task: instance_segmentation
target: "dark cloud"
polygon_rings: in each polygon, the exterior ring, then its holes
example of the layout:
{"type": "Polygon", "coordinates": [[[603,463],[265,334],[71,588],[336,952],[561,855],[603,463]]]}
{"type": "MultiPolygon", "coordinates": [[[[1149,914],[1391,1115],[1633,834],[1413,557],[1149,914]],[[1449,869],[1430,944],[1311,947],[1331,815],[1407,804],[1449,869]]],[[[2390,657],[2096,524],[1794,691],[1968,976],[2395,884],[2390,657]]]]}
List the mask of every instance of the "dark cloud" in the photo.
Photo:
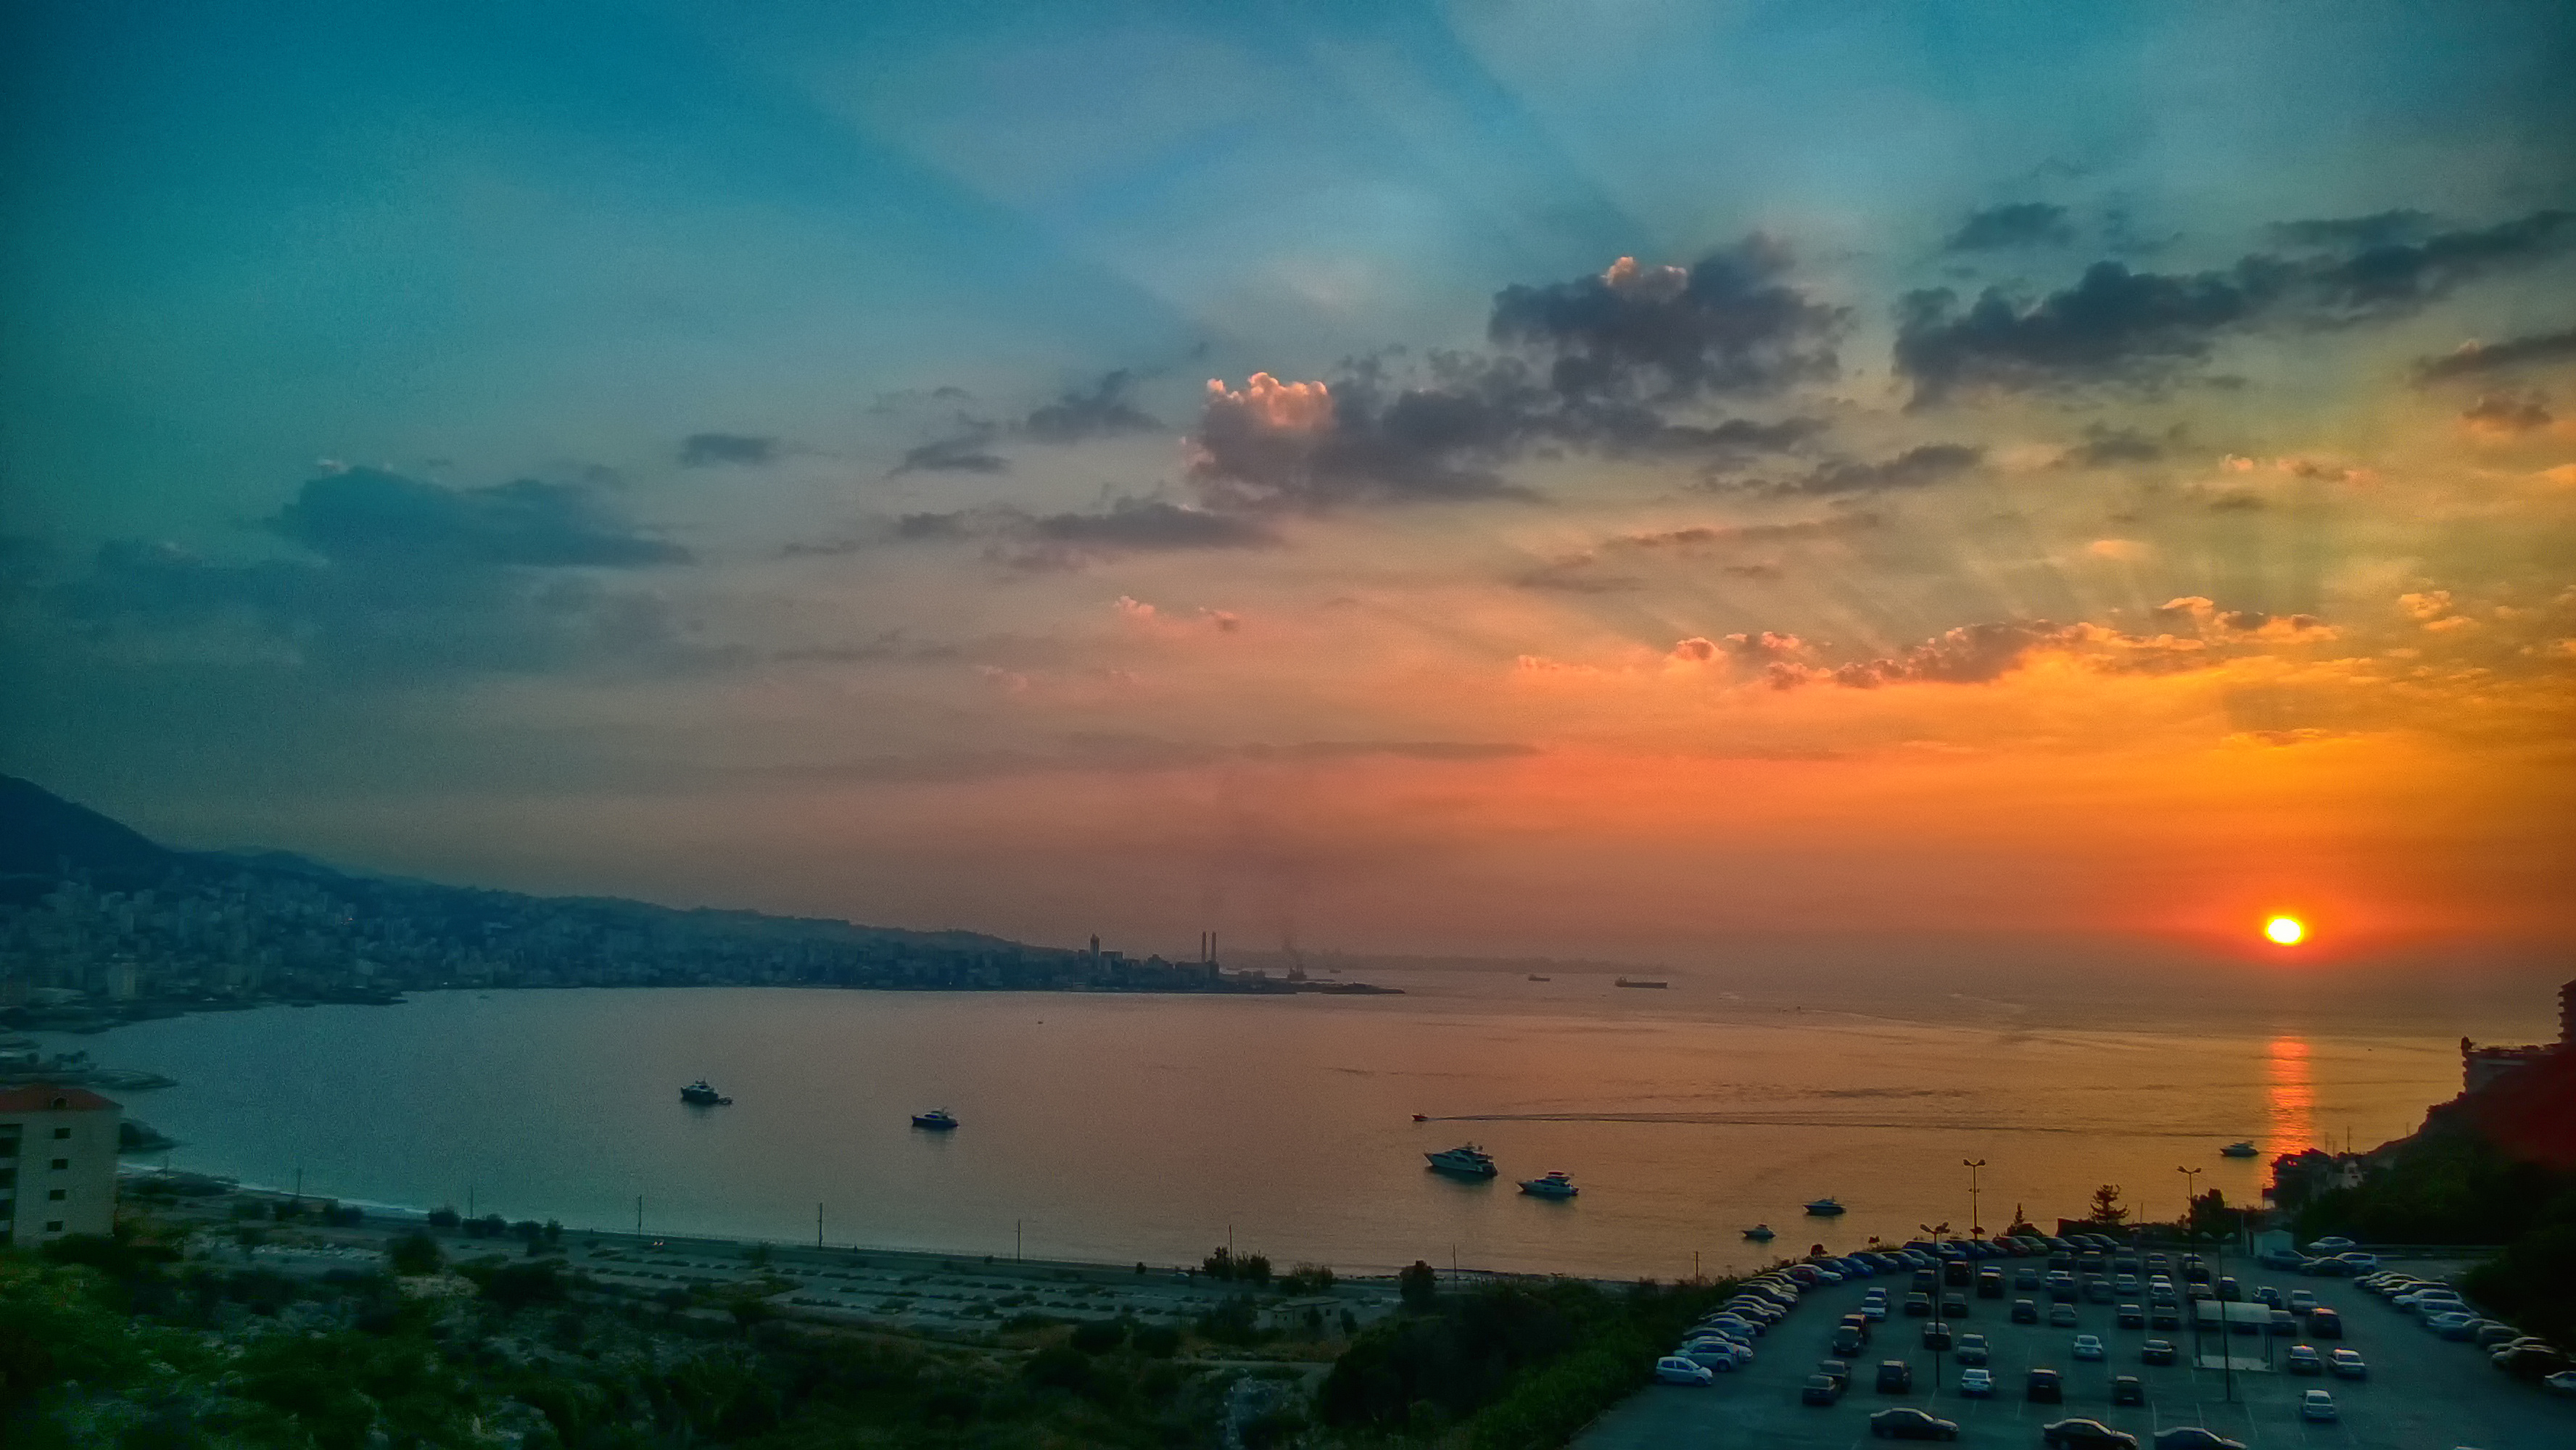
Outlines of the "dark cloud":
{"type": "Polygon", "coordinates": [[[1105,373],[1090,389],[1067,391],[1056,401],[1033,410],[1017,430],[1028,438],[1048,444],[1068,444],[1092,439],[1160,430],[1164,425],[1132,404],[1129,396],[1136,380],[1130,371],[1121,369],[1105,373]]]}
{"type": "Polygon", "coordinates": [[[2068,449],[2062,461],[2069,466],[2100,467],[2123,463],[2150,462],[2164,457],[2183,434],[2179,425],[2162,436],[2150,435],[2130,428],[2096,423],[2086,427],[2084,441],[2068,449]]]}
{"type": "Polygon", "coordinates": [[[1943,245],[1943,250],[1955,253],[2002,250],[2028,247],[2066,245],[2075,239],[2067,208],[2049,203],[2025,202],[1998,205],[1970,213],[1943,245]]]}
{"type": "Polygon", "coordinates": [[[684,562],[689,553],[618,522],[581,486],[522,481],[483,488],[450,488],[372,470],[352,470],[311,480],[265,526],[314,556],[233,562],[211,560],[168,545],[112,541],[97,552],[87,572],[50,590],[52,606],[97,641],[251,652],[343,675],[399,680],[457,671],[537,671],[611,662],[660,668],[712,662],[725,653],[693,645],[665,602],[649,593],[609,590],[592,571],[684,562]]]}
{"type": "Polygon", "coordinates": [[[998,431],[991,423],[969,420],[954,434],[908,449],[888,477],[917,472],[955,472],[997,474],[1009,471],[1009,461],[989,448],[998,431]]]}
{"type": "Polygon", "coordinates": [[[2547,427],[2555,419],[2541,394],[2483,394],[2460,415],[2463,422],[2475,429],[2491,433],[2523,433],[2547,427]]]}
{"type": "Polygon", "coordinates": [[[2302,220],[2276,224],[2269,231],[2276,241],[2288,246],[2307,248],[2364,248],[2411,242],[2431,233],[2437,222],[2429,213],[2410,209],[2395,209],[2354,218],[2302,220]]]}
{"type": "Polygon", "coordinates": [[[1119,500],[1102,512],[1030,516],[1025,526],[1033,536],[1046,541],[1124,550],[1171,550],[1263,547],[1277,543],[1276,535],[1255,519],[1203,509],[1189,508],[1158,500],[1119,500]]]}
{"type": "Polygon", "coordinates": [[[2404,316],[2471,280],[2559,255],[2576,243],[2576,212],[2543,211],[2489,227],[2432,233],[2413,241],[2348,239],[2310,254],[2251,254],[2228,268],[2189,274],[2139,273],[2114,260],[2094,263],[2074,286],[2027,302],[1990,288],[1967,306],[1948,288],[1910,293],[1900,305],[1895,365],[1914,384],[1916,406],[1935,404],[1960,387],[2036,390],[2088,385],[2151,382],[2207,357],[2219,337],[2260,324],[2334,326],[2404,316]]]}
{"type": "Polygon", "coordinates": [[[1880,526],[1879,516],[1865,512],[1852,512],[1828,518],[1772,524],[1701,526],[1615,537],[1608,542],[1617,547],[1651,549],[1698,549],[1738,544],[1803,540],[1868,530],[1880,526]]]}
{"type": "Polygon", "coordinates": [[[2576,360],[2576,326],[2559,331],[2528,335],[2493,344],[2470,341],[2448,354],[2419,359],[2413,373],[2419,382],[2428,383],[2527,365],[2546,364],[2576,360]]]}
{"type": "Polygon", "coordinates": [[[1507,288],[1495,296],[1488,333],[1496,344],[1529,349],[1549,361],[1548,383],[1568,398],[1640,396],[1673,399],[1716,394],[1762,394],[1836,373],[1833,343],[1843,327],[1845,313],[1782,281],[1792,263],[1784,246],[1758,235],[1687,267],[1642,267],[1625,257],[1601,275],[1561,283],[1507,288]]]}
{"type": "Polygon", "coordinates": [[[888,630],[868,640],[845,644],[805,646],[772,651],[766,658],[780,663],[879,663],[924,664],[954,662],[963,654],[956,646],[912,639],[900,630],[888,630]]]}
{"type": "Polygon", "coordinates": [[[770,437],[719,432],[699,432],[682,439],[678,452],[679,462],[685,467],[702,467],[718,465],[763,466],[775,461],[784,453],[780,440],[770,437]]]}
{"type": "Polygon", "coordinates": [[[332,560],[409,569],[506,566],[547,567],[625,567],[686,562],[687,550],[640,533],[612,517],[589,487],[523,480],[480,488],[453,488],[370,469],[354,469],[311,480],[267,525],[279,535],[332,560]]]}
{"type": "Polygon", "coordinates": [[[1645,587],[1645,581],[1632,577],[1598,573],[1598,556],[1587,552],[1553,560],[1513,581],[1516,587],[1543,591],[1593,595],[1636,591],[1645,587]]]}
{"type": "Polygon", "coordinates": [[[2208,500],[2206,506],[2210,512],[2219,513],[2242,512],[2258,512],[2267,509],[2267,504],[2263,498],[2249,490],[2233,490],[2218,494],[2208,500]]]}
{"type": "Polygon", "coordinates": [[[1190,478],[1210,505],[1227,512],[1318,510],[1354,503],[1441,502],[1528,496],[1526,491],[1500,480],[1494,468],[1530,440],[1547,410],[1516,364],[1502,363],[1471,370],[1454,366],[1436,387],[1400,387],[1389,384],[1376,364],[1356,365],[1332,382],[1292,383],[1257,373],[1240,392],[1212,383],[1193,442],[1190,478]]]}
{"type": "Polygon", "coordinates": [[[1975,469],[1986,456],[1982,447],[1954,444],[1925,444],[1876,463],[1847,459],[1829,460],[1796,477],[1779,479],[1747,479],[1715,486],[1775,496],[1817,496],[1926,487],[1947,481],[1975,469]]]}

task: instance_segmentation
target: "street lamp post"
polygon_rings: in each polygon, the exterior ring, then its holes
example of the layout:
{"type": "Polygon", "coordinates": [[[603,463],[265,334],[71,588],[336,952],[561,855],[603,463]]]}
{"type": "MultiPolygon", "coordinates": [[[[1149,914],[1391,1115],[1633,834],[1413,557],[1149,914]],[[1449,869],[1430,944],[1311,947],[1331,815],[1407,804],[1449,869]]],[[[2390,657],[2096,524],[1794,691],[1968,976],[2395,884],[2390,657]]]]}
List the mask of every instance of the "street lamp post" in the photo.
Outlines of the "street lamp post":
{"type": "MultiPolygon", "coordinates": [[[[2191,1205],[2195,1197],[2196,1177],[2202,1170],[2190,1167],[2178,1167],[2177,1171],[2186,1177],[2186,1211],[2178,1226],[2187,1254],[2190,1250],[2191,1205]]],[[[2186,1273],[2183,1295],[2192,1316],[2195,1364],[2202,1358],[2202,1318],[2199,1300],[2191,1298],[2188,1292],[2189,1277],[2186,1273]]],[[[2222,1319],[2222,1353],[2227,1347],[2224,1340],[2225,1326],[2222,1319]]]]}
{"type": "Polygon", "coordinates": [[[2190,1238],[2194,1204],[2196,1200],[2196,1179],[2203,1169],[2191,1167],[2178,1167],[2177,1171],[2186,1177],[2186,1210],[2180,1225],[2186,1241],[2190,1238]]]}
{"type": "MultiPolygon", "coordinates": [[[[1935,1256],[1942,1264],[1936,1283],[1934,1298],[1935,1315],[1928,1323],[1942,1325],[1941,1339],[1946,1339],[1955,1332],[1939,1309],[1947,1287],[1947,1259],[1941,1259],[1938,1250],[1946,1239],[1950,1226],[1946,1221],[1939,1225],[1917,1224],[1935,1243],[1935,1256]]],[[[1942,1373],[1943,1346],[1937,1341],[1930,1345],[1935,1361],[1927,1398],[1937,1399],[1942,1373]]]]}
{"type": "Polygon", "coordinates": [[[1982,1238],[1981,1217],[1978,1210],[1978,1171],[1987,1165],[1986,1160],[1980,1159],[1969,1160],[1963,1159],[1963,1165],[1969,1169],[1971,1177],[1970,1189],[1971,1201],[1971,1238],[1982,1238]]]}

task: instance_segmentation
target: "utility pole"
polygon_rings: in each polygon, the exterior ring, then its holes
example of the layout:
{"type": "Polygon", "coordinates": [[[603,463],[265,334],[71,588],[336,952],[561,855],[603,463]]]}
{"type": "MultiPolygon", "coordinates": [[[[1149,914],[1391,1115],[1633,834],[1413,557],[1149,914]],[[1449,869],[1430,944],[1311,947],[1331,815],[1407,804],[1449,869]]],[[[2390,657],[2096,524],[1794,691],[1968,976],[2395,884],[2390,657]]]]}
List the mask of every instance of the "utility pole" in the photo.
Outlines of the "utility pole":
{"type": "Polygon", "coordinates": [[[817,1210],[817,1247],[820,1251],[824,1246],[824,1204],[818,1201],[817,1210]]]}
{"type": "Polygon", "coordinates": [[[1015,1219],[1015,1263],[1022,1262],[1023,1257],[1022,1253],[1024,1220],[1015,1219]]]}
{"type": "MultiPolygon", "coordinates": [[[[1941,1378],[1943,1348],[1936,1341],[1932,1346],[1934,1361],[1933,1379],[1926,1398],[1937,1398],[1941,1378]]],[[[1937,1249],[1946,1239],[1950,1226],[1947,1222],[1940,1225],[1918,1225],[1933,1241],[1937,1249]]],[[[1935,1310],[1939,1308],[1940,1298],[1946,1295],[1948,1259],[1940,1259],[1936,1251],[1935,1257],[1943,1264],[1935,1290],[1935,1310]]],[[[1946,1340],[1954,1331],[1943,1316],[1937,1313],[1926,1323],[1942,1325],[1942,1339],[1946,1340]]]]}
{"type": "Polygon", "coordinates": [[[639,1194],[636,1200],[636,1232],[640,1238],[644,1232],[644,1197],[639,1194]]]}
{"type": "Polygon", "coordinates": [[[2190,1167],[2178,1167],[2178,1171],[2186,1177],[2186,1210],[2180,1226],[2187,1243],[2191,1235],[2192,1213],[2193,1204],[2196,1200],[2196,1179],[2202,1169],[2190,1167]]]}
{"type": "Polygon", "coordinates": [[[1971,1196],[1971,1238],[1982,1238],[1981,1219],[1978,1210],[1978,1171],[1988,1164],[1983,1159],[1963,1160],[1963,1165],[1969,1168],[1971,1176],[1970,1192],[1971,1196]]]}

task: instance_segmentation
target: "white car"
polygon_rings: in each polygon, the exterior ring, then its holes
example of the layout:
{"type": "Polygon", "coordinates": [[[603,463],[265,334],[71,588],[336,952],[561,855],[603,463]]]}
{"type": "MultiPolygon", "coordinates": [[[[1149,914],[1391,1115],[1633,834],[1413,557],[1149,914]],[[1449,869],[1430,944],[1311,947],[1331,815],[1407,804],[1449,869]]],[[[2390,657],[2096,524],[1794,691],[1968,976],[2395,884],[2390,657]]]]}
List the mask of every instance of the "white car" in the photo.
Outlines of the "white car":
{"type": "Polygon", "coordinates": [[[2576,1395],[2576,1370],[2567,1370],[2548,1376],[2543,1382],[2550,1391],[2564,1395],[2576,1395]]]}
{"type": "Polygon", "coordinates": [[[1994,1390],[1994,1381],[1991,1372],[1984,1368],[1971,1367],[1963,1370],[1960,1377],[1959,1394],[1969,1397],[1990,1397],[1994,1390]]]}
{"type": "Polygon", "coordinates": [[[2340,1236],[2330,1236],[2312,1241],[2307,1247],[2310,1254],[2328,1255],[2358,1248],[2356,1241],[2340,1236]]]}
{"type": "Polygon", "coordinates": [[[1655,1378],[1663,1383],[1706,1388],[1714,1383],[1715,1373],[1685,1357],[1669,1356],[1658,1360],[1654,1372],[1655,1378]]]}
{"type": "Polygon", "coordinates": [[[1714,1341],[1696,1341],[1680,1348],[1676,1356],[1712,1372],[1730,1372],[1742,1366],[1752,1356],[1740,1346],[1714,1341]]]}
{"type": "Polygon", "coordinates": [[[1722,1348],[1741,1360],[1748,1361],[1753,1357],[1754,1352],[1750,1344],[1731,1336],[1708,1332],[1696,1332],[1687,1338],[1678,1353],[1687,1354],[1697,1349],[1708,1348],[1722,1348]]]}
{"type": "Polygon", "coordinates": [[[1864,1319],[1874,1323],[1883,1322],[1888,1318],[1888,1310],[1884,1299],[1865,1302],[1858,1311],[1864,1319]]]}
{"type": "Polygon", "coordinates": [[[2097,1361],[2105,1359],[2105,1350],[2102,1342],[2098,1336],[2090,1334],[2083,1334],[2075,1337],[2072,1348],[2072,1354],[2075,1359],[2097,1361]]]}
{"type": "Polygon", "coordinates": [[[2300,1412],[2302,1420],[2314,1422],[2332,1422],[2338,1419],[2337,1407],[2330,1393],[2322,1389],[2311,1389],[2306,1392],[2301,1401],[2300,1412]]]}

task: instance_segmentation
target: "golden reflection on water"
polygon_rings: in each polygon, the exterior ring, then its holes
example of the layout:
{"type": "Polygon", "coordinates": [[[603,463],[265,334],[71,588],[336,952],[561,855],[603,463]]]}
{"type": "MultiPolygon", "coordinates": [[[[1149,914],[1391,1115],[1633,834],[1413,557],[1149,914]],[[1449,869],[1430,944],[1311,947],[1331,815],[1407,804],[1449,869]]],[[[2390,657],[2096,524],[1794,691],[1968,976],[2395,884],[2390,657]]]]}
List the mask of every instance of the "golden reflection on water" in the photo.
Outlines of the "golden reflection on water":
{"type": "Polygon", "coordinates": [[[2272,1141],[2264,1145],[2266,1155],[2295,1152],[2318,1143],[2315,1119],[2316,1095],[2309,1044],[2304,1037],[2282,1036],[2271,1039],[2266,1050],[2267,1115],[2270,1123],[2272,1141]]]}

